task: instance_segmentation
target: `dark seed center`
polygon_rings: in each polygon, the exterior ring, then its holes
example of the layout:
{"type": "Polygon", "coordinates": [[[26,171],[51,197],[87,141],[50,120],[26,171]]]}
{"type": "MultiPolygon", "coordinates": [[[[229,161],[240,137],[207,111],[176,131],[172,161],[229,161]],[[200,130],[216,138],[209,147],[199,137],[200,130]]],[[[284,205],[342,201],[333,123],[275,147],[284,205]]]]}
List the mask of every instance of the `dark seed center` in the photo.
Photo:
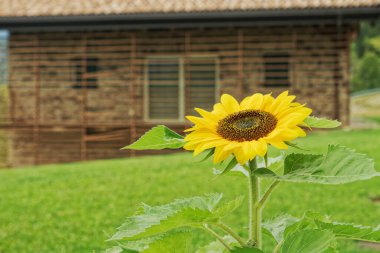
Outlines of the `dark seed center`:
{"type": "Polygon", "coordinates": [[[246,110],[231,114],[219,121],[217,129],[218,134],[224,138],[233,141],[243,142],[246,141],[257,140],[261,138],[266,136],[275,129],[277,123],[277,119],[270,113],[264,111],[256,110],[246,110]]]}

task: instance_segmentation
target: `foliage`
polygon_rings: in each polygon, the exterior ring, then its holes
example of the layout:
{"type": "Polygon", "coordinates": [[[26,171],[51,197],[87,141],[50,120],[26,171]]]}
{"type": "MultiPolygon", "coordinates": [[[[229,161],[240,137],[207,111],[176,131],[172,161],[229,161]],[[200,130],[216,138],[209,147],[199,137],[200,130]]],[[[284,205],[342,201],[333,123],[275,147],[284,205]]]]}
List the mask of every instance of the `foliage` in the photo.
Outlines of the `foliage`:
{"type": "Polygon", "coordinates": [[[296,252],[301,253],[320,253],[325,251],[335,242],[335,238],[333,233],[329,230],[309,229],[300,230],[288,236],[281,246],[281,253],[292,253],[296,252]]]}
{"type": "Polygon", "coordinates": [[[359,33],[355,42],[352,47],[351,54],[351,61],[353,66],[352,81],[352,91],[358,91],[368,89],[379,88],[380,86],[379,80],[380,76],[380,22],[370,23],[366,22],[362,22],[360,26],[359,33]]]}
{"type": "MultiPolygon", "coordinates": [[[[230,155],[230,159],[223,158],[213,171],[217,176],[239,173],[248,178],[249,193],[248,240],[244,239],[223,222],[222,218],[231,213],[241,204],[242,198],[238,198],[226,204],[220,206],[219,202],[221,198],[221,194],[214,194],[203,197],[197,197],[178,200],[165,205],[152,207],[144,205],[136,215],[129,217],[114,236],[109,239],[121,242],[125,241],[148,240],[145,244],[146,248],[138,249],[137,252],[143,252],[160,241],[155,238],[166,238],[165,234],[170,232],[170,240],[164,245],[158,244],[168,252],[189,252],[188,242],[182,238],[183,234],[179,229],[202,229],[217,239],[220,244],[212,243],[200,248],[203,252],[212,253],[217,249],[221,252],[263,252],[262,237],[263,232],[276,240],[276,244],[272,252],[291,253],[295,252],[306,253],[337,252],[337,239],[350,239],[379,242],[380,238],[377,229],[356,225],[333,222],[318,213],[308,213],[300,219],[287,215],[262,224],[262,211],[272,193],[281,181],[294,182],[328,184],[343,184],[363,180],[367,180],[380,175],[374,168],[374,162],[365,155],[343,146],[337,145],[329,145],[326,155],[293,153],[287,155],[269,156],[267,151],[264,158],[259,159],[255,156],[246,163],[237,160],[236,154],[230,155]],[[262,177],[273,180],[263,195],[259,194],[261,190],[260,183],[262,177]],[[226,237],[233,237],[238,245],[231,245],[231,241],[224,241],[226,237]],[[220,250],[221,245],[225,248],[220,250]]],[[[173,148],[172,141],[182,141],[181,137],[162,125],[148,132],[137,141],[125,148],[132,149],[154,149],[158,146],[162,147],[173,148]]],[[[301,123],[303,127],[314,128],[332,128],[340,126],[340,122],[314,117],[309,117],[301,123]]],[[[201,161],[205,161],[212,156],[218,156],[216,148],[205,151],[201,161]]],[[[298,144],[289,142],[289,146],[300,149],[298,144]]],[[[177,143],[173,145],[182,146],[177,143]]]]}
{"type": "MultiPolygon", "coordinates": [[[[211,165],[209,162],[196,163],[188,152],[162,156],[148,156],[133,158],[41,166],[32,169],[22,168],[15,170],[0,170],[0,252],[19,253],[37,252],[41,253],[60,252],[93,252],[100,253],[104,248],[112,247],[112,243],[104,240],[115,232],[115,228],[123,222],[126,216],[132,215],[135,208],[141,201],[154,205],[167,203],[179,196],[201,195],[205,192],[225,192],[224,199],[229,200],[241,194],[246,182],[229,174],[216,178],[209,169],[211,165]]],[[[313,210],[330,215],[332,219],[346,223],[363,224],[374,227],[378,226],[380,213],[379,203],[370,201],[380,195],[380,177],[339,186],[281,183],[270,199],[270,203],[265,207],[264,220],[270,220],[286,211],[294,217],[302,217],[305,210],[313,210]]],[[[374,158],[378,171],[380,162],[380,130],[368,130],[316,132],[298,141],[300,145],[317,153],[323,153],[327,144],[336,143],[354,148],[358,151],[374,158]]],[[[244,200],[243,206],[224,219],[231,227],[236,228],[241,236],[247,236],[245,229],[246,225],[242,218],[246,212],[247,206],[244,200]]],[[[348,240],[339,240],[340,253],[374,253],[379,251],[348,240]]],[[[192,244],[197,248],[215,240],[205,233],[194,233],[192,244]]],[[[264,235],[264,250],[272,247],[271,239],[264,235]]],[[[267,187],[268,180],[264,180],[263,188],[267,187]]],[[[297,152],[293,148],[288,153],[297,152]]]]}
{"type": "MultiPolygon", "coordinates": [[[[206,245],[205,245],[197,250],[196,253],[228,253],[228,251],[219,240],[215,240],[206,245]]],[[[222,239],[229,245],[235,248],[236,247],[238,247],[238,245],[236,241],[232,236],[227,235],[222,237],[222,239]]]]}
{"type": "Polygon", "coordinates": [[[271,178],[282,181],[297,182],[303,182],[327,184],[339,184],[348,183],[360,180],[366,180],[380,175],[374,168],[374,164],[373,160],[366,157],[365,155],[356,153],[355,151],[342,146],[334,145],[330,145],[326,155],[301,154],[297,153],[291,154],[286,157],[283,165],[284,171],[283,175],[276,174],[270,169],[261,168],[257,170],[258,175],[264,177],[271,178]]]}
{"type": "Polygon", "coordinates": [[[356,40],[356,49],[355,53],[357,54],[359,58],[363,57],[365,53],[368,49],[368,41],[375,37],[379,36],[380,32],[380,22],[371,23],[367,22],[362,22],[360,25],[359,33],[356,40]]]}
{"type": "MultiPolygon", "coordinates": [[[[144,243],[147,238],[149,242],[147,248],[140,249],[139,252],[161,252],[158,250],[168,249],[164,252],[173,252],[170,248],[172,247],[178,250],[182,249],[181,252],[193,252],[189,248],[189,241],[192,233],[173,233],[179,229],[189,228],[204,229],[206,225],[213,224],[217,226],[220,222],[220,219],[227,215],[239,207],[242,201],[241,197],[221,205],[219,203],[222,197],[222,194],[209,194],[209,195],[176,200],[166,205],[152,207],[144,204],[135,216],[128,217],[124,224],[118,228],[118,232],[109,239],[112,241],[116,240],[129,241],[143,240],[144,243]]],[[[129,250],[135,250],[135,248],[130,248],[126,244],[125,248],[129,250]]]]}
{"type": "Polygon", "coordinates": [[[312,116],[308,116],[304,121],[304,122],[308,127],[313,128],[335,128],[340,126],[341,124],[339,121],[335,120],[331,120],[323,118],[320,118],[312,116]]]}
{"type": "Polygon", "coordinates": [[[153,128],[142,136],[134,143],[123,148],[124,149],[147,150],[145,149],[158,150],[167,148],[172,149],[176,149],[182,147],[184,144],[183,137],[172,130],[162,125],[160,125],[153,128]]]}
{"type": "MultiPolygon", "coordinates": [[[[320,235],[314,238],[322,238],[323,236],[321,232],[326,231],[330,234],[329,238],[324,238],[324,241],[329,243],[326,244],[318,243],[319,245],[324,247],[324,249],[315,252],[321,252],[329,247],[331,248],[335,248],[335,239],[347,239],[360,240],[374,242],[380,242],[380,228],[374,228],[366,226],[361,226],[348,223],[337,222],[331,221],[329,217],[313,212],[306,212],[302,218],[296,218],[289,215],[282,215],[265,223],[264,228],[268,230],[270,235],[272,236],[281,247],[283,252],[284,247],[288,247],[287,245],[293,246],[297,244],[295,241],[304,241],[303,235],[308,237],[309,233],[311,238],[311,243],[305,243],[306,246],[316,242],[312,240],[312,233],[320,233],[320,235]]],[[[311,249],[319,247],[315,243],[313,247],[305,252],[313,252],[311,249]]],[[[299,245],[292,249],[301,248],[301,245],[299,245]]]]}
{"type": "Polygon", "coordinates": [[[354,80],[356,83],[355,91],[359,90],[368,89],[372,89],[380,87],[379,81],[380,79],[380,58],[376,53],[372,52],[366,52],[363,58],[361,59],[357,70],[354,74],[354,80]]]}

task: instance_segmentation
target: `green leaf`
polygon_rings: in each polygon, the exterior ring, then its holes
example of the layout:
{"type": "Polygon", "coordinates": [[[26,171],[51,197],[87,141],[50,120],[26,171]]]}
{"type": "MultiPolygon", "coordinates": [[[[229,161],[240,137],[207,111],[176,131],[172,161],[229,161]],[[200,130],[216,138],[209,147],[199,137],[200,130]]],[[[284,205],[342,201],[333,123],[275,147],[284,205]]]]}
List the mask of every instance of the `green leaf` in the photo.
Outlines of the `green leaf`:
{"type": "Polygon", "coordinates": [[[319,228],[316,224],[316,220],[324,221],[328,221],[327,217],[315,212],[306,212],[302,218],[301,219],[297,218],[294,218],[298,220],[298,221],[286,227],[283,233],[285,238],[291,234],[300,230],[315,229],[319,229],[319,228]]]}
{"type": "Polygon", "coordinates": [[[171,233],[155,241],[148,246],[145,250],[141,251],[141,253],[156,253],[171,252],[192,253],[194,252],[191,241],[192,235],[190,232],[178,232],[174,233],[171,233]]]}
{"type": "Polygon", "coordinates": [[[153,128],[147,132],[142,136],[134,143],[121,149],[145,150],[159,150],[167,148],[170,149],[177,149],[183,147],[185,143],[183,137],[167,127],[163,125],[160,125],[153,128]]]}
{"type": "Polygon", "coordinates": [[[316,225],[322,229],[326,229],[332,231],[339,240],[341,238],[346,239],[359,240],[363,241],[374,242],[380,243],[380,228],[374,228],[367,226],[356,225],[347,223],[331,222],[330,223],[316,220],[316,225]]]}
{"type": "Polygon", "coordinates": [[[319,118],[314,116],[308,116],[304,121],[304,123],[306,123],[308,127],[315,128],[335,128],[340,126],[341,124],[342,123],[336,120],[332,120],[323,118],[319,118]]]}
{"type": "Polygon", "coordinates": [[[243,248],[234,248],[229,252],[234,253],[264,253],[263,251],[257,248],[250,248],[247,247],[243,248]]]}
{"type": "Polygon", "coordinates": [[[216,223],[223,217],[236,209],[241,202],[241,198],[226,203],[226,204],[218,206],[222,196],[221,194],[211,194],[204,197],[196,197],[185,199],[175,201],[169,204],[153,207],[146,205],[134,216],[127,218],[126,222],[120,227],[118,228],[118,232],[109,240],[136,240],[157,235],[181,228],[187,227],[202,228],[205,223],[216,223]]]}
{"type": "MultiPolygon", "coordinates": [[[[195,252],[198,253],[228,253],[231,252],[226,249],[226,248],[220,241],[216,240],[200,248],[195,252]]],[[[227,235],[223,237],[224,242],[226,242],[229,246],[233,247],[238,245],[237,241],[231,236],[227,235]]]]}
{"type": "Polygon", "coordinates": [[[294,148],[297,149],[305,151],[311,151],[300,146],[296,143],[291,142],[289,141],[285,141],[284,143],[289,146],[294,148]]]}
{"type": "Polygon", "coordinates": [[[285,235],[292,233],[295,231],[304,229],[309,228],[314,228],[324,230],[328,230],[332,231],[337,239],[348,239],[365,241],[374,242],[380,242],[380,228],[374,228],[367,226],[356,225],[349,223],[345,223],[332,221],[326,216],[313,212],[307,212],[298,222],[286,228],[285,235]]]}
{"type": "Polygon", "coordinates": [[[149,237],[143,239],[132,241],[128,241],[121,243],[122,242],[118,242],[119,247],[123,248],[123,253],[126,252],[130,253],[136,252],[140,252],[144,250],[148,247],[148,245],[159,239],[160,239],[165,236],[165,234],[161,234],[163,235],[160,235],[149,237]]]}
{"type": "MultiPolygon", "coordinates": [[[[126,252],[119,246],[115,246],[113,247],[108,249],[103,253],[121,253],[126,252]]],[[[137,252],[136,250],[135,252],[137,252]]]]}
{"type": "Polygon", "coordinates": [[[217,166],[216,167],[218,168],[214,168],[214,174],[217,175],[223,175],[232,170],[238,163],[235,157],[233,156],[228,159],[224,161],[220,164],[217,166]]]}
{"type": "MultiPolygon", "coordinates": [[[[380,242],[380,227],[376,228],[371,227],[331,221],[327,216],[314,212],[306,212],[301,219],[293,217],[289,215],[282,215],[272,220],[263,222],[263,226],[266,231],[270,232],[277,242],[279,242],[293,234],[299,231],[308,230],[327,230],[333,233],[336,239],[346,239],[359,240],[371,242],[380,242]]],[[[335,252],[335,245],[331,245],[329,252],[335,252]]]]}
{"type": "Polygon", "coordinates": [[[208,149],[203,152],[197,156],[197,160],[195,161],[199,162],[202,162],[210,158],[214,153],[214,148],[210,149],[208,149]]]}
{"type": "Polygon", "coordinates": [[[268,221],[263,222],[263,228],[270,232],[270,235],[278,242],[282,241],[284,238],[284,232],[290,225],[294,224],[300,220],[288,214],[285,214],[268,221]]]}
{"type": "Polygon", "coordinates": [[[335,239],[334,235],[331,231],[325,230],[309,229],[311,230],[301,230],[294,233],[288,236],[285,240],[281,248],[281,253],[320,253],[330,248],[331,244],[335,243],[335,239]]]}
{"type": "Polygon", "coordinates": [[[223,217],[231,213],[241,206],[242,202],[243,202],[244,196],[240,196],[230,201],[221,205],[215,209],[214,214],[218,217],[223,217]]]}
{"type": "Polygon", "coordinates": [[[257,170],[256,172],[258,176],[263,177],[271,178],[283,181],[298,182],[305,182],[325,184],[341,184],[348,183],[360,180],[366,180],[380,175],[374,168],[374,162],[363,154],[357,153],[353,150],[348,148],[336,145],[329,145],[328,150],[326,155],[298,154],[291,154],[286,157],[284,163],[284,175],[280,175],[276,174],[270,170],[262,168],[257,170]]]}
{"type": "MultiPolygon", "coordinates": [[[[272,165],[276,164],[284,159],[286,155],[286,152],[281,151],[277,156],[271,157],[269,155],[268,160],[268,167],[272,166],[272,165]]],[[[256,156],[257,162],[257,166],[258,168],[262,168],[266,167],[266,166],[265,162],[264,157],[256,156]]]]}

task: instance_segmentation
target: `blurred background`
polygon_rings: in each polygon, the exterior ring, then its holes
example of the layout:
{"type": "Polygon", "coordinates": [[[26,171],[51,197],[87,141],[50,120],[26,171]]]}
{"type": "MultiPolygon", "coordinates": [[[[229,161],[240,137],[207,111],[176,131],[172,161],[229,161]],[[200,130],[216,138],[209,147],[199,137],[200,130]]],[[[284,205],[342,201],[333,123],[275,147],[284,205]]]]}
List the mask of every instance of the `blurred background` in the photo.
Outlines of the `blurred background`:
{"type": "MultiPolygon", "coordinates": [[[[122,147],[132,142],[154,125],[164,124],[181,133],[189,124],[183,116],[194,114],[193,107],[199,107],[210,110],[222,93],[229,93],[240,99],[257,92],[278,94],[285,90],[297,96],[297,100],[313,108],[313,115],[340,120],[343,124],[339,130],[313,132],[299,144],[322,153],[330,143],[346,145],[373,158],[380,171],[380,0],[334,1],[163,1],[117,1],[113,0],[91,1],[22,1],[0,0],[0,253],[40,252],[102,252],[108,245],[106,240],[128,215],[132,214],[140,202],[162,204],[176,198],[211,192],[225,192],[226,199],[242,194],[246,186],[239,178],[223,177],[215,179],[211,163],[197,164],[187,153],[119,151],[122,147]]],[[[374,226],[380,226],[380,179],[372,180],[334,187],[315,185],[281,185],[269,204],[264,218],[268,219],[285,212],[300,217],[306,210],[315,210],[329,215],[335,220],[374,226]]],[[[343,252],[380,252],[379,244],[353,242],[339,242],[343,252]]],[[[247,210],[245,204],[227,222],[244,236],[247,224],[242,218],[247,210]]],[[[193,244],[203,245],[212,238],[198,234],[193,244]]]]}

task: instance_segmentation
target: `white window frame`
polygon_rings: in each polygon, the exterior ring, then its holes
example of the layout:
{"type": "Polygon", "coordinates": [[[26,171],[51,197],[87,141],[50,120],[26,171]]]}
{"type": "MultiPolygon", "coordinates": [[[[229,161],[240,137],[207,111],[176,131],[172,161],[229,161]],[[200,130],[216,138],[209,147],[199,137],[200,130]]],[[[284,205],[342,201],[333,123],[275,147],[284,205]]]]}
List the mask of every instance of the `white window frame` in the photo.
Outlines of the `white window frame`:
{"type": "Polygon", "coordinates": [[[144,73],[144,121],[151,123],[158,123],[162,122],[169,123],[186,123],[185,114],[185,105],[186,101],[185,86],[185,60],[189,58],[215,58],[215,101],[219,100],[220,92],[220,63],[218,55],[192,55],[188,56],[180,55],[170,55],[172,56],[164,55],[147,56],[144,63],[145,72],[144,73]],[[149,110],[149,94],[149,61],[157,59],[177,59],[179,63],[179,115],[178,119],[164,119],[166,118],[158,119],[153,119],[149,118],[150,113],[149,110]]]}

